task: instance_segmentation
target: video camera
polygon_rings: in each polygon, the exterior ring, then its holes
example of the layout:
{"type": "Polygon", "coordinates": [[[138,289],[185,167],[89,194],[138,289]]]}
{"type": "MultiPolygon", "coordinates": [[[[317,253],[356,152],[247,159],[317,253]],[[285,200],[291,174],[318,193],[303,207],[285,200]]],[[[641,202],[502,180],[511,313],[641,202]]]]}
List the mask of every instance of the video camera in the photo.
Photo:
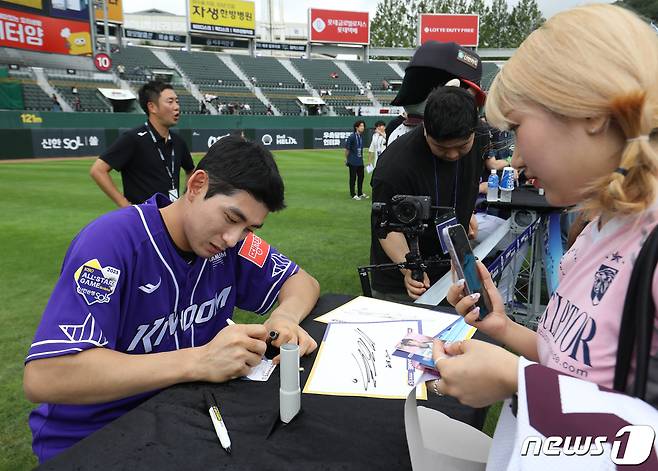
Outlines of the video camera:
{"type": "Polygon", "coordinates": [[[431,198],[428,196],[394,195],[388,203],[374,202],[371,209],[375,219],[375,225],[374,227],[376,236],[381,239],[385,238],[389,232],[402,232],[409,235],[419,235],[428,227],[432,219],[432,213],[431,198]]]}

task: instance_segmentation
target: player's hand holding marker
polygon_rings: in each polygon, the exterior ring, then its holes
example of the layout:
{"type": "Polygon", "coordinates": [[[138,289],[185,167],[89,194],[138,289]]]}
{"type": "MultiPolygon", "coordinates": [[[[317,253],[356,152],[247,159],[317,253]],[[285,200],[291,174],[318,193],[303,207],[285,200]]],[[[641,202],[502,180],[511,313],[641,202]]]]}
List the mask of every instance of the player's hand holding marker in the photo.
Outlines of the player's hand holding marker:
{"type": "MultiPolygon", "coordinates": [[[[312,352],[317,348],[317,343],[304,329],[299,326],[294,316],[287,314],[280,309],[272,312],[271,316],[264,324],[265,329],[269,332],[278,332],[278,336],[271,342],[273,346],[278,348],[282,345],[287,343],[299,345],[299,354],[302,356],[312,352]]],[[[278,354],[273,360],[276,363],[280,362],[278,354]]]]}
{"type": "Polygon", "coordinates": [[[230,323],[224,328],[207,344],[199,348],[200,357],[197,366],[200,370],[198,375],[199,379],[212,382],[222,382],[247,375],[253,367],[259,364],[266,349],[266,340],[268,336],[268,330],[265,326],[258,324],[239,324],[230,323]]]}

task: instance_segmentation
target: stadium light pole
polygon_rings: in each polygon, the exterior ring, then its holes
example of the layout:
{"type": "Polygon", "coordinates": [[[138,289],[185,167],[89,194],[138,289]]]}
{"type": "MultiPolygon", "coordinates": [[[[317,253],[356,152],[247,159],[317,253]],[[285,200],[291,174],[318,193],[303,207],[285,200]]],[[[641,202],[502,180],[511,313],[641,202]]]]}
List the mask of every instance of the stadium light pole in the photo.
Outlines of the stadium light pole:
{"type": "Polygon", "coordinates": [[[105,39],[106,51],[107,55],[111,57],[111,51],[109,34],[108,15],[108,6],[107,4],[108,0],[102,0],[103,6],[104,31],[105,39]]]}
{"type": "Polygon", "coordinates": [[[95,55],[96,51],[96,31],[95,8],[95,2],[91,0],[88,4],[89,15],[90,29],[91,51],[92,59],[95,55]]]}

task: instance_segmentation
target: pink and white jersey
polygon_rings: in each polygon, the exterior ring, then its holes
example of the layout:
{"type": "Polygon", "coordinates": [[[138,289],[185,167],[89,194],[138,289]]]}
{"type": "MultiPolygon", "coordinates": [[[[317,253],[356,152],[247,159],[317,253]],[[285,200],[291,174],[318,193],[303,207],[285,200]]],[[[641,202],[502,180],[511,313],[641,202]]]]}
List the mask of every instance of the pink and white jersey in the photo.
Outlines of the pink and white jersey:
{"type": "MultiPolygon", "coordinates": [[[[652,207],[639,215],[613,218],[599,230],[597,218],[586,227],[571,248],[563,257],[560,263],[560,281],[557,289],[552,296],[538,326],[538,350],[540,363],[564,373],[608,387],[613,383],[620,324],[627,290],[635,261],[645,240],[658,222],[658,204],[654,203],[652,207]]],[[[658,301],[658,276],[654,269],[652,293],[654,300],[658,301]]],[[[653,355],[658,348],[658,336],[654,330],[653,355]]]]}

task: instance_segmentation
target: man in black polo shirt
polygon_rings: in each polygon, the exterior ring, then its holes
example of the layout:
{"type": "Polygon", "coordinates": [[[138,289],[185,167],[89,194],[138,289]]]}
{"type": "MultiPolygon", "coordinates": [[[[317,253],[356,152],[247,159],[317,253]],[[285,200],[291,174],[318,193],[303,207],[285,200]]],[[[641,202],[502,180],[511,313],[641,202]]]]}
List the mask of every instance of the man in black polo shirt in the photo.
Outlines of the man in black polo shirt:
{"type": "Polygon", "coordinates": [[[178,98],[171,85],[160,81],[153,81],[145,84],[139,89],[139,101],[148,118],[144,125],[133,129],[121,135],[95,162],[90,170],[91,177],[98,185],[119,207],[123,207],[144,202],[155,193],[165,194],[173,201],[179,197],[179,178],[181,166],[189,177],[195,167],[186,143],[176,134],[169,129],[177,124],[180,115],[180,109],[178,98]],[[109,174],[112,169],[121,171],[123,186],[123,195],[115,186],[109,174]]]}
{"type": "MultiPolygon", "coordinates": [[[[478,192],[478,185],[489,145],[489,133],[480,123],[475,98],[467,90],[456,87],[439,87],[429,95],[422,124],[390,144],[381,156],[372,178],[373,202],[389,203],[394,195],[430,196],[432,206],[453,207],[457,222],[468,232],[478,192]]],[[[422,282],[413,280],[409,270],[395,270],[373,271],[372,286],[375,297],[396,301],[416,299],[433,283],[437,281],[450,268],[436,265],[429,268],[422,282]]],[[[374,230],[375,219],[373,214],[371,236],[371,263],[375,264],[404,262],[410,246],[402,232],[390,232],[385,239],[379,239],[374,230]]],[[[419,238],[419,249],[423,259],[443,254],[436,229],[433,224],[419,238]]]]}

